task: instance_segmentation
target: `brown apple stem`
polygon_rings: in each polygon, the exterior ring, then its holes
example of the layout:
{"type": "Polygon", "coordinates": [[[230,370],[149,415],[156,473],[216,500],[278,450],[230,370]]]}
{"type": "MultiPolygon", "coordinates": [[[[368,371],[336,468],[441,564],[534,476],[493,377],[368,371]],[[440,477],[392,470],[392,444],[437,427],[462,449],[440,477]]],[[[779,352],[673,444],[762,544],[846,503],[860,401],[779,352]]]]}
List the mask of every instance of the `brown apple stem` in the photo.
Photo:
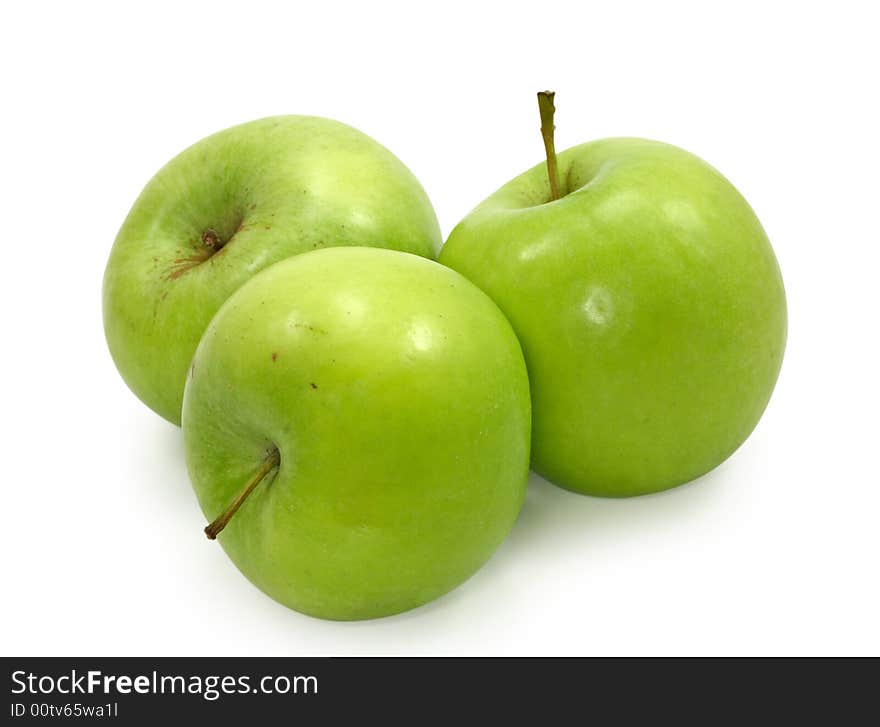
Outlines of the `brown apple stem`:
{"type": "Polygon", "coordinates": [[[555,92],[549,91],[542,91],[537,93],[541,123],[541,132],[545,148],[547,169],[551,193],[551,200],[558,200],[560,196],[557,162],[554,140],[554,117],[555,111],[554,100],[555,92]]]}
{"type": "Polygon", "coordinates": [[[280,464],[280,455],[278,449],[273,447],[262,462],[259,468],[229,505],[217,518],[203,529],[209,540],[214,540],[225,527],[251,493],[270,472],[280,464]]]}

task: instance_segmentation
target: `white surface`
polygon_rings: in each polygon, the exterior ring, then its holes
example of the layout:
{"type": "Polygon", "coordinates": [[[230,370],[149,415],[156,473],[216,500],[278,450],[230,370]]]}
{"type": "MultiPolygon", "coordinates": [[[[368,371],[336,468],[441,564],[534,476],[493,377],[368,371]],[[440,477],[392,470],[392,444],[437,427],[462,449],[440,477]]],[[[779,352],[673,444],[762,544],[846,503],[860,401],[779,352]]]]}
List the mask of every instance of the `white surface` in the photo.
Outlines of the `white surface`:
{"type": "Polygon", "coordinates": [[[542,18],[534,3],[463,4],[297,3],[223,5],[90,3],[5,4],[0,12],[4,112],[0,137],[4,237],[2,395],[4,452],[0,648],[4,654],[249,654],[253,655],[424,654],[605,654],[880,653],[878,417],[878,268],[880,263],[877,78],[880,63],[870,3],[728,3],[549,3],[542,18]],[[721,169],[753,204],[774,243],[789,293],[790,337],[781,379],[767,413],[748,443],[720,469],[691,485],[655,497],[611,502],[572,495],[534,478],[520,522],[493,560],[463,587],[429,606],[383,621],[341,624],[315,620],[287,610],[256,591],[202,534],[203,519],[188,485],[179,432],[143,407],[120,381],[102,339],[100,297],[102,270],[117,229],[142,186],[163,163],[198,138],[235,123],[275,113],[313,113],[345,120],[384,142],[415,171],[434,201],[444,234],[483,197],[542,157],[534,92],[545,87],[557,90],[557,149],[607,135],[645,135],[685,146],[721,169]]]}

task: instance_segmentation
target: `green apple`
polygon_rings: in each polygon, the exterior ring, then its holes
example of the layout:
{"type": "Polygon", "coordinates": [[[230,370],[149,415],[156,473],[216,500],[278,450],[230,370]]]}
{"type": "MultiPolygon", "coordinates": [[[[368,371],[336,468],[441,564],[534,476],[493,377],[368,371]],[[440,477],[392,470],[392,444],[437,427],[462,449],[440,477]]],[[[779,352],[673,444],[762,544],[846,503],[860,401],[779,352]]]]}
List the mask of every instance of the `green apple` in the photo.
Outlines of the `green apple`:
{"type": "Polygon", "coordinates": [[[438,597],[469,577],[487,560],[512,527],[523,501],[529,466],[530,408],[527,372],[518,340],[501,312],[488,297],[459,274],[432,261],[408,253],[362,248],[338,248],[312,252],[285,260],[256,275],[227,300],[208,327],[194,357],[183,403],[183,431],[187,466],[202,510],[213,522],[205,531],[218,540],[242,573],[267,594],[291,608],[318,617],[345,620],[381,617],[409,609],[438,597]]]}
{"type": "Polygon", "coordinates": [[[786,303],[780,271],[764,230],[747,202],[719,172],[696,157],[674,146],[636,138],[613,138],[580,145],[554,156],[551,122],[544,115],[548,160],[509,182],[470,213],[452,232],[440,254],[440,261],[467,276],[494,299],[510,320],[522,344],[530,376],[533,412],[532,466],[540,473],[565,488],[594,495],[627,496],[659,491],[691,480],[720,464],[749,436],[766,407],[780,369],[786,338],[786,303]],[[553,199],[551,178],[558,187],[558,199],[553,199]]]}
{"type": "Polygon", "coordinates": [[[186,371],[205,327],[228,296],[258,271],[281,259],[322,247],[348,245],[393,248],[433,258],[442,238],[429,198],[413,175],[391,152],[361,132],[333,120],[305,116],[286,116],[263,119],[224,130],[191,146],[161,169],[139,196],[117,236],[105,272],[103,294],[104,323],[107,342],[118,369],[131,390],[159,415],[179,424],[186,371]]]}

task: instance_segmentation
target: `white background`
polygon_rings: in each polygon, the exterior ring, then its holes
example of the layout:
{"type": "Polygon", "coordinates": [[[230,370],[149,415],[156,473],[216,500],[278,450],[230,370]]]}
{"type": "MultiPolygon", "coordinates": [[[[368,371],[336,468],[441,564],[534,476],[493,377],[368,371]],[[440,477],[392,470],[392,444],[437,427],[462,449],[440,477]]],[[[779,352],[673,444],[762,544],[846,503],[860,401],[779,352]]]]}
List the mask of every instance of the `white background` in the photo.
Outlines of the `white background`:
{"type": "Polygon", "coordinates": [[[431,3],[143,3],[20,3],[0,10],[2,262],[2,585],[0,649],[13,655],[668,654],[880,654],[880,477],[877,472],[880,201],[877,26],[868,3],[666,2],[431,3]],[[179,431],[143,407],[120,381],[103,342],[100,301],[101,274],[115,234],[140,189],[165,161],[201,137],[233,124],[272,114],[307,113],[334,117],[358,127],[391,148],[418,176],[434,202],[445,235],[480,199],[543,157],[534,94],[545,86],[557,90],[557,149],[608,135],[646,135],[686,147],[720,168],[753,204],[775,246],[787,287],[791,332],[782,375],[769,409],[750,440],[721,468],[687,487],[641,499],[611,501],[572,495],[533,477],[524,510],[511,536],[485,568],[455,592],[414,612],[374,622],[328,623],[290,612],[253,588],[201,531],[204,522],[187,480],[179,431]]]}

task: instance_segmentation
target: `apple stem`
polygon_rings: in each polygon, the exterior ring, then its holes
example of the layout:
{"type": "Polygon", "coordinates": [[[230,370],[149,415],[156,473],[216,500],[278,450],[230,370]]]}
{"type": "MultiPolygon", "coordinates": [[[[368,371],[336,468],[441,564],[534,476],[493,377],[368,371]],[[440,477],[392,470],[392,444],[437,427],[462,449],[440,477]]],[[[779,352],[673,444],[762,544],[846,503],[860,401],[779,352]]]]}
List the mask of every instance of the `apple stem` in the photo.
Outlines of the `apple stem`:
{"type": "Polygon", "coordinates": [[[554,138],[555,127],[554,122],[555,107],[554,102],[555,91],[542,91],[537,93],[541,123],[541,132],[545,148],[547,169],[551,193],[551,200],[555,201],[561,197],[560,192],[554,138]]]}
{"type": "Polygon", "coordinates": [[[214,540],[225,527],[257,485],[280,463],[280,453],[274,446],[264,459],[256,472],[230,504],[217,518],[203,529],[209,540],[214,540]]]}

